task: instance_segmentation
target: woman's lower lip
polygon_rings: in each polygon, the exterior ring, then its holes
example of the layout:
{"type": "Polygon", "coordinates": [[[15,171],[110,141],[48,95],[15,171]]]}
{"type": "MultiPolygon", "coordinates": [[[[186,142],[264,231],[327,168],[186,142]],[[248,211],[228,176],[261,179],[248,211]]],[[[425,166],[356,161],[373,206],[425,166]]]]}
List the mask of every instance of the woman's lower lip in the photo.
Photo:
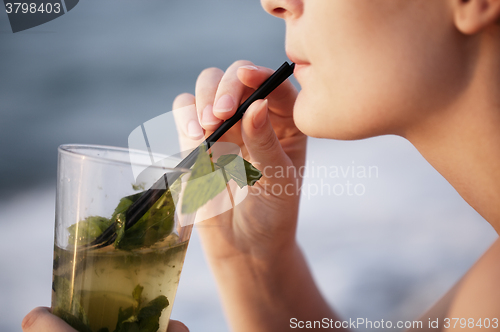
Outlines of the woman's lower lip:
{"type": "Polygon", "coordinates": [[[294,77],[295,75],[298,81],[300,75],[300,73],[304,71],[304,69],[308,68],[311,65],[309,64],[295,64],[294,73],[294,77]]]}

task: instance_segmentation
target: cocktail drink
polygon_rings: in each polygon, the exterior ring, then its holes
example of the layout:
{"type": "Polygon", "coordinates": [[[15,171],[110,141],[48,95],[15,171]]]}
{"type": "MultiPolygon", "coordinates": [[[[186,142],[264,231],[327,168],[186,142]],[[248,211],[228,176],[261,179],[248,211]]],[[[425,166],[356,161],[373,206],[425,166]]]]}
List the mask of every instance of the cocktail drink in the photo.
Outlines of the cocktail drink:
{"type": "Polygon", "coordinates": [[[172,168],[179,160],[166,160],[146,168],[137,179],[133,175],[130,160],[147,160],[148,154],[139,151],[131,152],[125,149],[94,146],[61,146],[59,150],[58,181],[57,192],[52,304],[53,312],[81,332],[123,332],[128,331],[147,332],[166,331],[181,272],[192,228],[193,213],[183,214],[177,207],[181,185],[171,186],[140,219],[135,225],[125,229],[124,224],[127,209],[154,183],[165,173],[180,172],[185,175],[176,182],[189,177],[189,171],[172,168]],[[114,227],[116,237],[106,245],[95,245],[94,241],[109,227],[114,227]],[[130,159],[130,153],[138,154],[130,159]]]}
{"type": "Polygon", "coordinates": [[[53,284],[54,294],[52,306],[55,314],[66,320],[76,328],[83,331],[90,331],[82,325],[88,326],[91,331],[129,331],[134,330],[126,327],[120,327],[120,324],[137,325],[139,331],[157,331],[160,327],[165,331],[168,321],[179,280],[188,241],[172,246],[166,245],[162,247],[126,252],[110,248],[88,251],[80,255],[75,271],[73,271],[74,259],[74,252],[55,246],[55,256],[57,267],[54,271],[54,280],[53,284]]]}
{"type": "Polygon", "coordinates": [[[188,241],[171,246],[167,242],[154,248],[130,251],[122,251],[111,248],[91,250],[81,254],[78,263],[74,264],[74,252],[55,246],[55,256],[57,268],[54,269],[54,280],[53,284],[54,294],[52,306],[55,314],[66,320],[76,328],[83,331],[99,331],[136,331],[128,327],[124,327],[119,325],[137,325],[139,331],[156,331],[161,327],[164,331],[167,325],[181,272],[188,241]]]}
{"type": "MultiPolygon", "coordinates": [[[[259,181],[261,172],[235,153],[223,154],[213,144],[209,150],[201,144],[190,170],[173,167],[180,161],[176,158],[161,158],[148,152],[97,146],[60,146],[59,153],[54,259],[52,292],[52,311],[80,332],[154,332],[166,330],[177,288],[195,216],[199,208],[204,207],[204,216],[208,218],[227,211],[216,197],[223,197],[231,179],[240,189],[259,181]],[[215,203],[212,210],[206,208],[209,201],[215,203]],[[145,207],[140,214],[131,211],[138,211],[137,206],[145,207]]],[[[236,200],[230,199],[232,205],[236,200]]]]}

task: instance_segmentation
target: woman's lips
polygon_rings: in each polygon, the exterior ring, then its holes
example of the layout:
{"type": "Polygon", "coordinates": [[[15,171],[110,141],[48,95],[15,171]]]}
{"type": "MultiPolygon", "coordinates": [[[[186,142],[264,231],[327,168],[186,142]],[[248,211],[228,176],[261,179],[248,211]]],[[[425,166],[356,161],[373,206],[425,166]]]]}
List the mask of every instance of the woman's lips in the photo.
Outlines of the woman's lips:
{"type": "Polygon", "coordinates": [[[302,76],[303,76],[305,71],[310,65],[311,64],[305,63],[295,63],[294,74],[294,75],[299,82],[300,82],[301,75],[302,76]]]}
{"type": "Polygon", "coordinates": [[[289,48],[286,53],[288,57],[291,61],[295,63],[294,74],[294,75],[300,83],[300,77],[304,75],[305,70],[310,66],[310,63],[304,59],[304,57],[299,56],[295,53],[293,53],[289,48]]]}
{"type": "Polygon", "coordinates": [[[295,63],[294,74],[297,70],[298,71],[302,70],[310,65],[311,64],[303,63],[295,63]]]}

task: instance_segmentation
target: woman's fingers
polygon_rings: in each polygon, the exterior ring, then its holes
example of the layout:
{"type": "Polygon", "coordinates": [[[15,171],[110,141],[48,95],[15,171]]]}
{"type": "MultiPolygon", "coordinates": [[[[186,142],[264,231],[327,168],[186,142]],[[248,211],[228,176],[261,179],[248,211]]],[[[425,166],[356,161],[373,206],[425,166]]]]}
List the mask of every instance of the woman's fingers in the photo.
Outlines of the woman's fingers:
{"type": "MultiPolygon", "coordinates": [[[[223,120],[226,120],[233,116],[243,99],[249,96],[251,91],[257,89],[274,71],[271,69],[254,65],[252,62],[243,60],[234,62],[225,72],[217,68],[209,68],[202,71],[197,80],[195,97],[198,116],[201,125],[209,134],[219,127],[223,120]]],[[[292,116],[293,104],[297,95],[297,90],[289,80],[287,80],[282,84],[269,95],[269,107],[277,114],[281,116],[292,116]]]]}
{"type": "Polygon", "coordinates": [[[183,151],[191,150],[198,146],[204,140],[204,132],[199,122],[195,102],[195,98],[192,94],[185,93],[176,97],[173,104],[173,114],[179,136],[180,144],[183,151]]]}
{"type": "MultiPolygon", "coordinates": [[[[278,115],[283,116],[293,116],[293,108],[298,92],[289,79],[287,79],[272,92],[271,92],[267,98],[269,101],[269,108],[278,115]]],[[[253,65],[251,66],[243,66],[238,68],[237,72],[237,76],[241,83],[250,88],[256,89],[270,76],[274,73],[274,70],[267,68],[253,65]]]]}
{"type": "Polygon", "coordinates": [[[196,101],[196,106],[200,122],[203,128],[210,132],[214,131],[219,126],[222,121],[213,115],[213,109],[214,99],[220,82],[225,72],[217,68],[208,68],[201,72],[197,80],[195,89],[196,101]]]}
{"type": "Polygon", "coordinates": [[[248,87],[243,84],[238,78],[237,74],[238,68],[245,66],[249,68],[256,68],[251,62],[242,60],[234,62],[231,66],[230,65],[222,77],[215,95],[213,111],[214,115],[218,118],[225,120],[229,119],[233,115],[240,104],[246,92],[248,92],[248,87]]]}
{"type": "Polygon", "coordinates": [[[22,322],[22,328],[24,332],[78,332],[71,327],[58,317],[50,313],[50,309],[45,307],[39,307],[34,309],[29,313],[25,317],[22,322]]]}
{"type": "Polygon", "coordinates": [[[168,327],[167,332],[189,332],[189,330],[182,322],[173,320],[170,320],[169,323],[168,327]]]}
{"type": "MultiPolygon", "coordinates": [[[[196,147],[201,141],[196,141],[200,132],[200,127],[205,130],[204,137],[207,137],[220,126],[222,122],[233,116],[241,102],[246,98],[268,78],[274,71],[268,68],[256,66],[248,61],[236,61],[224,72],[217,68],[209,68],[203,71],[199,76],[196,83],[196,96],[185,94],[178,97],[174,103],[174,115],[178,126],[181,130],[182,148],[187,149],[196,147]],[[196,125],[195,112],[201,126],[196,125]]],[[[274,130],[280,139],[295,135],[298,131],[293,122],[293,104],[297,95],[297,91],[290,81],[287,80],[268,96],[269,105],[266,104],[266,120],[268,108],[272,110],[272,119],[274,130]]],[[[242,146],[243,142],[241,135],[242,124],[238,123],[219,141],[229,141],[242,146]]]]}
{"type": "Polygon", "coordinates": [[[271,124],[268,114],[268,104],[267,100],[258,100],[251,105],[243,117],[242,122],[242,132],[243,140],[250,156],[252,163],[264,174],[257,184],[266,188],[276,185],[287,186],[290,180],[287,176],[275,176],[275,172],[280,169],[284,169],[288,171],[293,165],[290,159],[284,151],[276,134],[271,124]]]}

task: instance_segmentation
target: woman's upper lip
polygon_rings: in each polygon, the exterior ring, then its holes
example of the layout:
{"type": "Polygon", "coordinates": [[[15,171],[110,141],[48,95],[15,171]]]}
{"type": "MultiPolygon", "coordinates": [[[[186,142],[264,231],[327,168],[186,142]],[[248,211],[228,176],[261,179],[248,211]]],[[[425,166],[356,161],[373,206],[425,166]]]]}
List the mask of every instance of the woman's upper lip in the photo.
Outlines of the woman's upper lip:
{"type": "Polygon", "coordinates": [[[290,60],[291,61],[297,65],[306,65],[311,64],[305,60],[302,59],[298,57],[291,53],[287,52],[287,56],[290,60]]]}

